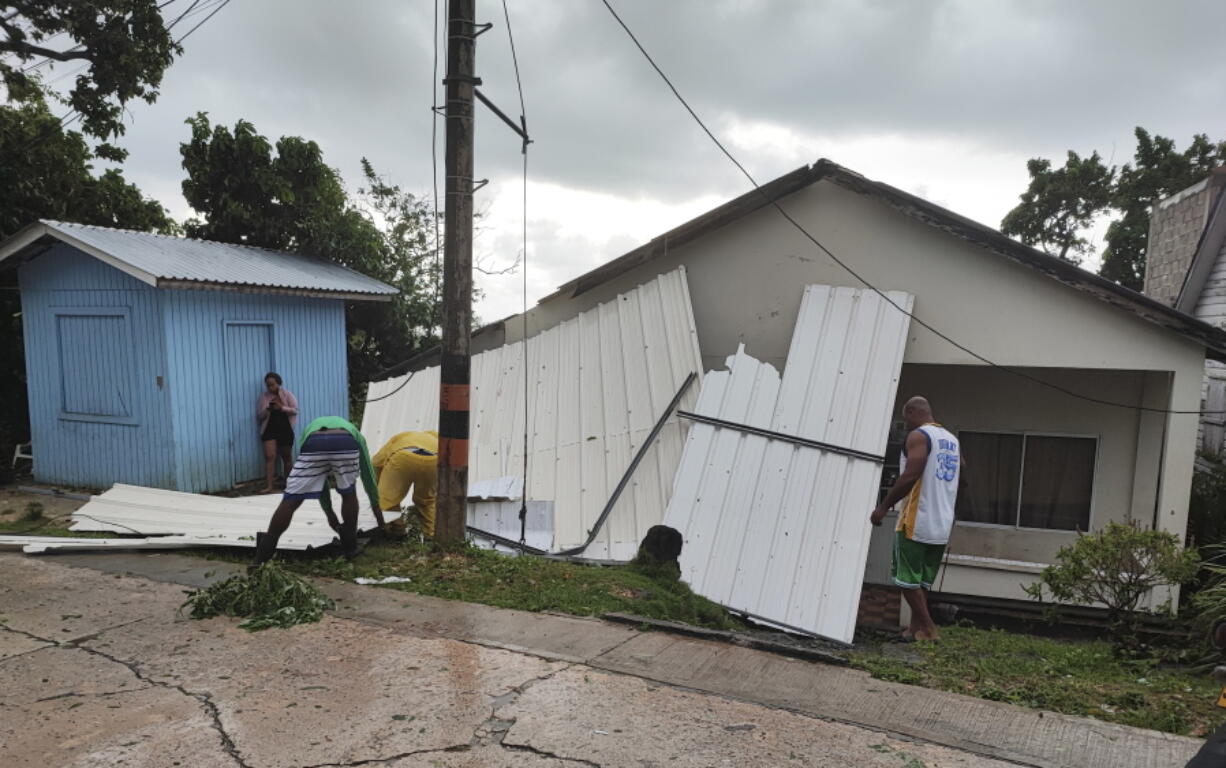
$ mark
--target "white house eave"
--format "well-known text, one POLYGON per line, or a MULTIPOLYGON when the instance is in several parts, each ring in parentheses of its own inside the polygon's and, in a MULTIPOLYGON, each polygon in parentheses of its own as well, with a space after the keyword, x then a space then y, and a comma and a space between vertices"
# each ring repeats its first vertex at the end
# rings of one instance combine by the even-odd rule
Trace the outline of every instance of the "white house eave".
POLYGON ((18 253, 44 237, 50 237, 67 244, 144 283, 156 287, 158 281, 156 276, 143 270, 137 268, 52 226, 42 222, 37 222, 28 226, 0 246, 0 263, 18 253))

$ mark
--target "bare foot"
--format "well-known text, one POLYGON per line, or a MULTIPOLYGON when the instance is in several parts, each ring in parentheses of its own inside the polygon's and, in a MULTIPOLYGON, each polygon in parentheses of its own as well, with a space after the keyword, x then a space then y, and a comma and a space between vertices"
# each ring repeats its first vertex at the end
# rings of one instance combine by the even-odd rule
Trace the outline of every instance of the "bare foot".
POLYGON ((934 627, 929 630, 920 630, 915 632, 914 635, 915 639, 924 641, 935 642, 939 640, 939 631, 934 627))
POLYGON ((276 492, 272 486, 266 486, 257 493, 264 494, 271 494, 276 492))

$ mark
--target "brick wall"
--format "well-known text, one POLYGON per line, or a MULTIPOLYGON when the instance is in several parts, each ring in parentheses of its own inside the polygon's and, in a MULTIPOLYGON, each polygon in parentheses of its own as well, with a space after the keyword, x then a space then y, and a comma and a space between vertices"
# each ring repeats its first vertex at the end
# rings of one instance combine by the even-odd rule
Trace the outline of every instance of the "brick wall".
POLYGON ((1147 251, 1147 261, 1143 293, 1172 306, 1177 299, 1207 220, 1209 210, 1219 188, 1208 179, 1158 203, 1151 215, 1147 251))

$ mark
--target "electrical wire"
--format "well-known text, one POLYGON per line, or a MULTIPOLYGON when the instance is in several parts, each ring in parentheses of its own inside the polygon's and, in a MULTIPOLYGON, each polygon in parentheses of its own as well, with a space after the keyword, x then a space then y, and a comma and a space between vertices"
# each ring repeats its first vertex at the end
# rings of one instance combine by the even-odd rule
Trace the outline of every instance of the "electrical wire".
POLYGON ((441 293, 442 270, 440 262, 440 250, 441 238, 439 218, 438 147, 438 126, 439 114, 438 110, 439 60, 439 0, 435 0, 432 48, 433 66, 431 104, 432 119, 431 136, 432 181, 433 189, 434 251, 434 297, 432 317, 432 326, 439 328, 441 337, 441 293))
POLYGON ((1 535, 27 535, 42 529, 59 520, 75 517, 87 519, 102 524, 124 529, 141 537, 149 537, 149 535, 129 526, 112 521, 99 519, 90 515, 77 512, 72 512, 54 516, 50 518, 42 519, 34 526, 16 531, 5 531, 1 535))
POLYGON ((416 370, 408 373, 404 381, 397 387, 393 391, 375 398, 365 400, 365 404, 368 404, 380 401, 391 397, 401 391, 406 386, 416 373, 416 370))
POLYGON ((507 35, 512 58, 521 112, 521 128, 524 133, 522 148, 522 244, 521 259, 522 281, 522 320, 524 423, 523 448, 523 489, 519 514, 521 525, 521 545, 526 539, 527 500, 529 489, 529 428, 530 384, 528 361, 528 238, 527 230, 528 208, 528 148, 526 110, 521 77, 508 7, 507 0, 502 0, 507 35))
POLYGON ((838 257, 786 211, 777 200, 766 194, 753 176, 713 133, 655 61, 608 0, 600 0, 692 118, 715 145, 774 209, 802 235, 851 276, 890 305, 939 338, 986 365, 1081 400, 1101 405, 1135 411, 1175 415, 1200 415, 1223 413, 1222 411, 1176 410, 1126 404, 1082 394, 1062 386, 1037 377, 1024 371, 994 362, 945 334, 903 307, 838 257))

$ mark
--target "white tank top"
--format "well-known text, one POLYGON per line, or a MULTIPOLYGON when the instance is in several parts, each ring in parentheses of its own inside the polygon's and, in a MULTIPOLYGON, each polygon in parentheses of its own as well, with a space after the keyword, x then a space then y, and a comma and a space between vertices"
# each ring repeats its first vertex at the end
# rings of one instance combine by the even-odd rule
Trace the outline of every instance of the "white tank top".
MULTIPOLYGON (((956 437, 938 424, 930 423, 916 428, 928 438, 929 450, 924 471, 904 501, 896 530, 903 531, 908 539, 927 544, 944 544, 948 542, 955 516, 955 507, 961 467, 960 446, 956 437)), ((900 461, 900 473, 905 472, 907 459, 905 449, 900 461)))

